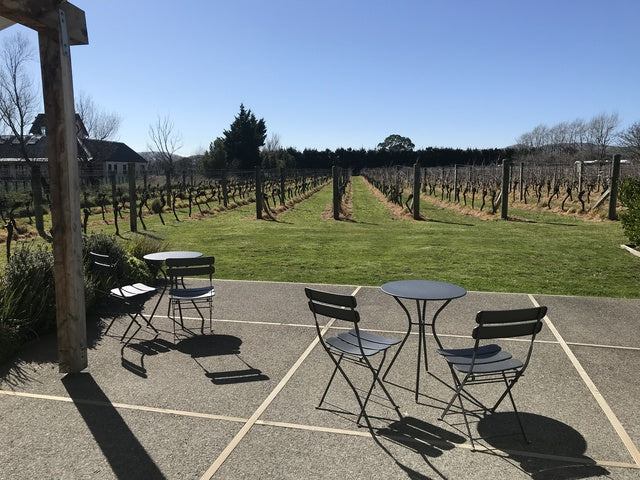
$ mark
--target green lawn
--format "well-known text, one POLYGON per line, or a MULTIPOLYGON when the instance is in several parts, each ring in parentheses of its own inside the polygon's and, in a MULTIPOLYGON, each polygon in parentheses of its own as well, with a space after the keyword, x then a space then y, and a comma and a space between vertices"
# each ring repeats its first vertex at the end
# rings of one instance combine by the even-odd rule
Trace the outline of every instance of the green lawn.
MULTIPOLYGON (((148 229, 144 234, 163 239, 174 249, 198 250, 216 257, 217 277, 230 279, 330 283, 376 286, 390 280, 416 278, 450 281, 475 291, 520 292, 568 295, 640 298, 640 259, 619 248, 625 241, 619 222, 589 222, 568 216, 512 209, 508 214, 523 221, 484 220, 437 207, 423 199, 420 212, 429 220, 395 219, 386 207, 371 194, 361 178, 353 177, 353 221, 324 220, 322 214, 331 205, 331 185, 271 221, 255 220, 255 205, 251 204, 202 219, 177 221, 169 214, 165 215, 166 226, 162 226, 156 216, 145 219, 148 229)), ((130 237, 127 220, 119 222, 124 238, 130 237)), ((107 226, 105 231, 113 233, 113 226, 107 226)))

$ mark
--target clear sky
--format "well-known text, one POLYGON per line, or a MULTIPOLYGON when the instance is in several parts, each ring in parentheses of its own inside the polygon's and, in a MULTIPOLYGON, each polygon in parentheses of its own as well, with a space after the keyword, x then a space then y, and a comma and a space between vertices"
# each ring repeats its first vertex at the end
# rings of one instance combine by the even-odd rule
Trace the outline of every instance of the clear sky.
MULTIPOLYGON (((182 155, 201 152, 232 123, 241 103, 266 122, 268 134, 277 133, 283 146, 301 149, 373 148, 392 132, 409 137, 417 147, 491 148, 508 146, 537 125, 591 118, 601 113, 618 113, 623 127, 640 120, 640 71, 639 48, 640 1, 636 0, 384 0, 151 0, 72 0, 86 15, 90 45, 72 47, 74 89, 90 96, 99 107, 123 117, 118 139, 138 151, 148 150, 150 125, 168 114, 183 138, 182 155)), ((15 26, 0 32, 0 39, 23 27, 15 26)), ((36 49, 37 36, 30 34, 36 49)))

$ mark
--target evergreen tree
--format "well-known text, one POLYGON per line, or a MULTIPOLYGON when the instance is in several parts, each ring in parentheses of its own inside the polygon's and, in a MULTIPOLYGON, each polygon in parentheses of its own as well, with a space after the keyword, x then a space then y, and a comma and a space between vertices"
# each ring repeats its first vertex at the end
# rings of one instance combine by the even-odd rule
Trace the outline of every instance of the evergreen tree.
POLYGON ((241 104, 239 113, 235 118, 229 129, 223 132, 223 140, 229 166, 234 168, 247 169, 253 168, 261 164, 260 149, 265 143, 266 137, 266 125, 263 119, 257 119, 250 109, 248 110, 241 104))
POLYGON ((201 161, 202 169, 204 174, 209 177, 213 176, 216 170, 223 170, 227 168, 227 154, 224 146, 224 142, 222 138, 218 136, 212 144, 211 142, 209 149, 204 154, 201 161))

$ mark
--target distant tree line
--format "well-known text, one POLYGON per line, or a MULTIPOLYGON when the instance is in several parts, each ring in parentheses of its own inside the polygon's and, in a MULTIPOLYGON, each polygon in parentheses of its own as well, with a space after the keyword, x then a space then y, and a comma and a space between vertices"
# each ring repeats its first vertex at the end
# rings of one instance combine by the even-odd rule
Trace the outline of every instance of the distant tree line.
POLYGON ((601 113, 586 121, 579 118, 569 122, 565 121, 549 127, 543 124, 538 125, 530 131, 523 134, 518 138, 516 148, 516 158, 522 161, 528 161, 534 163, 572 163, 576 161, 590 161, 603 162, 609 160, 614 153, 619 153, 629 160, 640 160, 640 122, 636 122, 623 130, 618 129, 620 121, 617 113, 601 113))

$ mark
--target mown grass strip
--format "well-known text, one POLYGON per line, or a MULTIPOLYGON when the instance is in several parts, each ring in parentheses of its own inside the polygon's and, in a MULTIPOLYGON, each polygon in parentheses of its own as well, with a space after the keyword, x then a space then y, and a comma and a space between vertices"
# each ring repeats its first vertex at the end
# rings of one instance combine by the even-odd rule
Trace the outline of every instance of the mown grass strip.
MULTIPOLYGON (((360 177, 353 177, 352 217, 350 221, 335 221, 323 215, 330 206, 332 190, 330 185, 277 217, 277 221, 256 220, 254 203, 199 219, 188 219, 183 211, 179 216, 184 221, 176 222, 171 214, 164 215, 167 225, 163 226, 156 216, 145 218, 148 230, 142 234, 164 239, 173 249, 197 250, 216 257, 217 277, 229 279, 328 283, 377 286, 390 280, 420 278, 453 282, 470 290, 640 298, 640 261, 619 247, 625 240, 618 222, 593 222, 547 212, 511 209, 510 213, 517 221, 485 220, 451 210, 422 199, 421 212, 426 220, 397 219, 369 190, 360 177)), ((135 235, 128 233, 128 221, 121 221, 121 234, 127 239, 135 235)), ((98 227, 113 234, 112 224, 98 227)))

